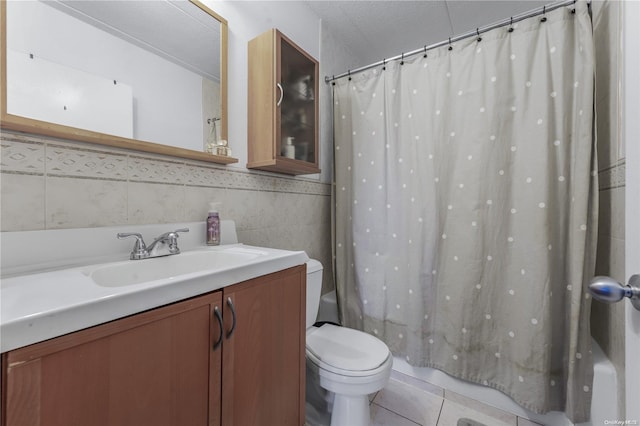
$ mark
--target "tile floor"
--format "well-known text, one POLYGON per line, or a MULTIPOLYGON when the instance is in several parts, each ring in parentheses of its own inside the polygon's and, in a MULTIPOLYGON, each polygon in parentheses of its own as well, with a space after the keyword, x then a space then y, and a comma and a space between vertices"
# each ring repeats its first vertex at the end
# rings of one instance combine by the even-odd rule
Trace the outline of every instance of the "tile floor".
POLYGON ((406 375, 393 371, 388 385, 376 394, 370 395, 371 407, 371 425, 379 426, 459 426, 474 425, 497 426, 540 426, 539 424, 495 408, 406 375))

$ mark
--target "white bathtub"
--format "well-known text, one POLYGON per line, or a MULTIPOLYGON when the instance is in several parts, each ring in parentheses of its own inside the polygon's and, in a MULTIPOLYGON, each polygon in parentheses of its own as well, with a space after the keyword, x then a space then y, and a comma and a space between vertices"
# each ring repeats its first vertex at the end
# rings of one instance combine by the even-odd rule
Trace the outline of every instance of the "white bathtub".
MULTIPOLYGON (((399 372, 433 384, 447 390, 455 392, 489 405, 548 426, 569 426, 573 425, 562 412, 553 412, 543 415, 534 413, 523 408, 506 395, 494 389, 454 378, 436 369, 410 366, 403 358, 394 357, 393 369, 399 372)), ((617 381, 614 367, 594 340, 593 342, 594 378, 592 398, 591 421, 578 424, 582 426, 592 426, 603 425, 605 420, 619 419, 618 411, 617 381)), ((338 322, 337 315, 337 308, 335 291, 322 296, 318 320, 338 322)))
MULTIPOLYGON (((555 426, 568 426, 573 425, 562 412, 553 412, 543 415, 534 413, 523 408, 506 395, 494 389, 454 378, 436 369, 415 367, 408 364, 403 358, 394 357, 393 369, 404 374, 429 382, 444 389, 452 391, 522 417, 527 418, 544 425, 555 426)), ((603 425, 605 420, 618 419, 617 410, 617 388, 615 370, 611 362, 607 359, 597 343, 593 340, 594 376, 591 417, 591 421, 578 424, 582 426, 603 425)))

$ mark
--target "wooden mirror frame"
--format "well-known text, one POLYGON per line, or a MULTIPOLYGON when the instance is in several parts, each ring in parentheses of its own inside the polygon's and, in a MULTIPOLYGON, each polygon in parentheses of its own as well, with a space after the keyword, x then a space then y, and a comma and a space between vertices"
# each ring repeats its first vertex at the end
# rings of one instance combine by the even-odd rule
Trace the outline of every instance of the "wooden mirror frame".
MULTIPOLYGON (((7 113, 7 22, 6 0, 0 0, 0 46, 1 50, 0 59, 1 86, 0 101, 0 128, 6 129, 97 144, 182 158, 224 164, 237 163, 238 159, 226 156, 221 156, 194 150, 116 136, 52 123, 11 114, 7 113)), ((221 74, 220 83, 221 105, 221 139, 227 139, 228 120, 227 113, 227 70, 228 48, 228 25, 226 20, 198 0, 188 0, 220 23, 221 31, 221 74)))

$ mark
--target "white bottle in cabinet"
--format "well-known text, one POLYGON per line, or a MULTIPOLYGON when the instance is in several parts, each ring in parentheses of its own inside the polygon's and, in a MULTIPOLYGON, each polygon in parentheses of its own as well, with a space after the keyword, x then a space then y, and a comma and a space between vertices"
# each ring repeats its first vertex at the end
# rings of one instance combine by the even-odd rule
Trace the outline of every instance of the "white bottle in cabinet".
POLYGON ((293 137, 287 137, 285 143, 282 147, 282 156, 293 159, 295 158, 296 148, 293 144, 293 142, 295 138, 293 137))

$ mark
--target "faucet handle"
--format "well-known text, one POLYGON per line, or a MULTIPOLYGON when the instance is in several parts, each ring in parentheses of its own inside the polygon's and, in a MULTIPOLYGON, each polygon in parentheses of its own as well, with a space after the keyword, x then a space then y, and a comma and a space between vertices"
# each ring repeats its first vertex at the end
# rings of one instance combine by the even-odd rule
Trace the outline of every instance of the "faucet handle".
POLYGON ((182 232, 184 233, 189 232, 189 228, 181 228, 169 233, 168 232, 169 248, 170 253, 174 254, 178 254, 180 253, 180 249, 178 248, 177 239, 179 237, 178 233, 182 232))
POLYGON ((118 239, 122 239, 130 237, 137 238, 130 256, 130 259, 135 260, 147 258, 149 255, 146 245, 141 234, 139 233, 118 233, 117 236, 118 239))

